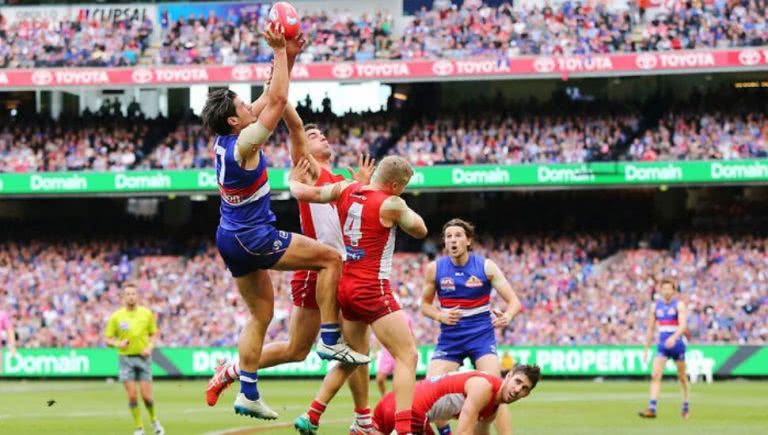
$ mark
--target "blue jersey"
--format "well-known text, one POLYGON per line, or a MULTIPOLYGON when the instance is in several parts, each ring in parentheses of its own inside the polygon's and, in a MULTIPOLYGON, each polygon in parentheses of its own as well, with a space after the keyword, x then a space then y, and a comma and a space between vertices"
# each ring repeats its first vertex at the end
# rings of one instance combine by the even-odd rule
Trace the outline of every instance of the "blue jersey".
POLYGON ((485 273, 485 257, 470 253, 467 263, 461 266, 454 265, 449 257, 440 257, 436 262, 435 284, 440 305, 444 309, 459 308, 463 316, 455 325, 440 324, 441 331, 435 351, 432 358, 451 361, 460 364, 466 357, 474 362, 488 354, 496 354, 496 340, 490 313, 490 295, 492 287, 485 273))
POLYGON ((485 273, 485 258, 475 254, 470 254, 467 263, 461 266, 454 265, 450 257, 440 257, 436 262, 436 271, 435 282, 438 300, 443 309, 459 308, 464 316, 459 323, 475 320, 476 315, 487 320, 490 328, 490 295, 492 287, 485 273))
POLYGON ((666 347, 666 340, 676 332, 679 326, 679 300, 673 298, 669 303, 662 299, 656 302, 654 308, 655 316, 659 331, 659 342, 657 346, 658 355, 678 361, 684 361, 686 348, 684 337, 679 337, 671 348, 666 347))
POLYGON ((258 167, 252 170, 243 169, 235 158, 237 135, 216 136, 214 147, 216 158, 216 172, 221 199, 220 214, 220 227, 225 230, 232 231, 241 231, 261 225, 274 223, 276 218, 270 207, 270 187, 266 171, 267 162, 263 152, 259 150, 260 156, 258 167))

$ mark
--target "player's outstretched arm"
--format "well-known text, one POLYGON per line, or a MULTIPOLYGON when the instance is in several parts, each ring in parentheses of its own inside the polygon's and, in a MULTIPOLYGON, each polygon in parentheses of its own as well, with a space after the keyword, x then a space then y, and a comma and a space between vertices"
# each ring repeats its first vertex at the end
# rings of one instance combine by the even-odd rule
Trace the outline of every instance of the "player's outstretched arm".
POLYGON ((291 103, 287 103, 284 112, 283 118, 289 131, 290 145, 289 149, 292 162, 294 166, 298 165, 301 160, 305 159, 309 163, 308 178, 306 182, 313 185, 320 173, 320 166, 310 153, 307 135, 304 129, 304 123, 295 108, 291 103))
POLYGON ((274 53, 274 67, 272 80, 267 93, 267 105, 261 112, 256 122, 244 128, 240 133, 237 140, 237 150, 243 161, 247 161, 264 145, 282 117, 287 102, 288 94, 289 75, 287 62, 286 43, 282 27, 278 24, 267 29, 264 36, 274 53))
POLYGON ((423 239, 427 234, 427 228, 421 216, 408 207, 404 200, 397 196, 391 196, 382 203, 380 218, 385 223, 391 222, 399 226, 405 232, 411 236, 418 239, 423 239))
POLYGON ((303 202, 318 203, 328 203, 337 201, 341 194, 349 185, 354 183, 350 181, 343 181, 319 187, 306 184, 308 177, 310 164, 306 159, 302 159, 299 163, 292 168, 290 174, 289 185, 291 193, 296 199, 303 202))
POLYGON ((479 377, 475 377, 468 380, 465 384, 466 399, 460 411, 458 423, 456 430, 456 435, 473 435, 478 421, 481 410, 487 406, 493 398, 492 386, 487 380, 479 377))
POLYGON ((522 307, 521 301, 514 291, 512 287, 496 263, 490 259, 486 259, 484 267, 486 275, 489 279, 492 286, 507 304, 507 309, 504 313, 495 310, 496 318, 493 323, 495 327, 506 327, 512 319, 519 313, 522 307))

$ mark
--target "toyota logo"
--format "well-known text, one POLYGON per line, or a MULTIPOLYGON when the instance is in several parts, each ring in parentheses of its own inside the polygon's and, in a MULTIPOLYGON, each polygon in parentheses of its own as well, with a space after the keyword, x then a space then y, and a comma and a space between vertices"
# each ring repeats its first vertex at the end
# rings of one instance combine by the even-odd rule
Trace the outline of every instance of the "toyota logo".
POLYGON ((253 76, 253 72, 249 66, 235 66, 231 71, 231 75, 234 80, 239 81, 247 81, 251 80, 253 76))
POLYGON ((452 62, 443 60, 444 61, 438 61, 433 64, 432 69, 433 73, 439 76, 445 76, 450 75, 454 73, 454 67, 452 62))
POLYGON ((536 71, 542 73, 547 73, 552 72, 555 68, 555 61, 550 57, 538 57, 534 62, 533 66, 536 71))
POLYGON ((133 82, 141 84, 148 83, 152 81, 153 76, 151 70, 144 68, 138 68, 133 71, 131 75, 133 82))
POLYGON ((759 64, 761 60, 761 55, 757 50, 751 49, 747 49, 745 50, 741 50, 738 56, 739 62, 744 65, 751 66, 759 64))
POLYGON ((332 72, 333 76, 338 77, 336 78, 344 79, 352 77, 354 73, 354 69, 352 65, 344 63, 338 64, 333 67, 332 72))
POLYGON ((54 78, 53 74, 49 71, 43 70, 39 70, 32 73, 31 80, 35 85, 44 86, 49 84, 53 82, 54 78))
POLYGON ((640 69, 647 70, 654 69, 657 65, 658 61, 656 55, 648 53, 643 53, 645 54, 638 55, 635 60, 636 64, 640 69))

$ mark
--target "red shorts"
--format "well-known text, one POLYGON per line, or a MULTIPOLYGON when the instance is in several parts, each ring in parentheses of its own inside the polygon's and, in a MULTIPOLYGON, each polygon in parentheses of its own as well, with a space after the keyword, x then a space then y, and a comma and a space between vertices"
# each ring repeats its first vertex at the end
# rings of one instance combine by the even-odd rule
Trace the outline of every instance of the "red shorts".
POLYGON ((346 279, 342 278, 340 282, 337 296, 340 308, 345 319, 353 321, 358 321, 371 324, 380 318, 401 309, 393 295, 388 280, 367 281, 346 279))
MULTIPOLYGON (((383 396, 379 403, 375 407, 372 418, 373 424, 375 430, 384 434, 391 434, 395 429, 395 422, 396 404, 394 392, 389 392, 383 396)), ((414 435, 434 435, 428 420, 425 418, 420 432, 412 427, 414 435)), ((412 419, 412 425, 415 423, 412 419)))
POLYGON ((311 309, 319 309, 316 298, 317 272, 303 270, 294 272, 291 282, 291 289, 293 304, 293 306, 311 309))

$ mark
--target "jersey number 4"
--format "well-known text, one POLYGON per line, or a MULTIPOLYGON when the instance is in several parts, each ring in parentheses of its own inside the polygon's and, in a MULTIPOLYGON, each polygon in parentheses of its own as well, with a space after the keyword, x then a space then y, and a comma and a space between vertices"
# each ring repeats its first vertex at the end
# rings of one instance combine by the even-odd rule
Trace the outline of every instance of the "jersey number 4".
POLYGON ((343 227, 343 234, 349 239, 351 246, 357 246, 362 237, 361 226, 363 208, 363 204, 357 203, 353 203, 349 208, 343 227))

